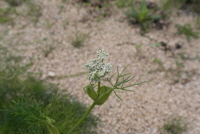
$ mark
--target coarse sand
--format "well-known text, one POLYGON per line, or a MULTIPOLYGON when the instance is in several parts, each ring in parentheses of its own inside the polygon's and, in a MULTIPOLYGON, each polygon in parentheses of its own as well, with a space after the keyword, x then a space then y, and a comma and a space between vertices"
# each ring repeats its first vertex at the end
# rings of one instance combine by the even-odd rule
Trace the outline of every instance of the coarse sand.
MULTIPOLYGON (((121 71, 127 65, 129 65, 126 71, 134 74, 133 83, 141 76, 140 82, 152 80, 150 82, 130 88, 133 92, 119 92, 118 95, 124 100, 121 101, 113 94, 104 105, 95 107, 92 112, 101 119, 103 124, 98 127, 98 134, 159 134, 161 126, 171 117, 181 117, 185 119, 189 125, 189 130, 184 134, 200 134, 200 53, 200 39, 193 39, 188 43, 185 36, 176 34, 176 24, 185 24, 190 23, 193 27, 196 16, 192 14, 187 14, 181 11, 177 13, 172 13, 167 21, 169 25, 160 30, 153 28, 143 37, 137 25, 131 25, 128 20, 123 11, 113 5, 109 8, 97 10, 93 7, 85 5, 79 2, 70 0, 63 2, 60 0, 38 0, 35 2, 43 8, 41 10, 42 14, 37 23, 33 24, 30 19, 26 19, 26 17, 16 17, 14 25, 6 24, 0 26, 0 35, 4 37, 0 43, 6 46, 16 54, 32 58, 34 64, 30 71, 42 73, 42 79, 59 85, 62 90, 65 90, 71 94, 77 96, 79 100, 89 106, 93 102, 84 92, 83 87, 89 84, 83 65, 96 57, 96 50, 104 49, 110 56, 105 60, 113 65, 113 74, 116 70, 117 65, 121 71), (76 35, 87 35, 82 47, 76 48, 70 44, 75 39, 76 35), (166 48, 158 45, 162 42, 167 44, 166 48), (106 16, 102 18, 102 12, 107 12, 106 16)), ((23 10, 23 5, 16 10, 23 10)))

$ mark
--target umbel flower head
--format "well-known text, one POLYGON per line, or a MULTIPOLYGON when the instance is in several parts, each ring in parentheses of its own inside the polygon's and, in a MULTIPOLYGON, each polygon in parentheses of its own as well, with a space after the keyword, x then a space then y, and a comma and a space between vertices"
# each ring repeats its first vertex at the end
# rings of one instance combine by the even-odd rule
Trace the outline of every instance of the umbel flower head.
POLYGON ((88 70, 89 71, 88 78, 91 82, 99 82, 101 79, 102 78, 106 75, 111 72, 112 68, 112 67, 109 63, 105 63, 104 60, 108 55, 108 53, 106 53, 103 49, 98 51, 97 52, 98 58, 96 59, 94 59, 85 65, 84 64, 84 68, 88 70))
POLYGON ((122 100, 118 94, 117 95, 116 90, 129 91, 133 92, 132 90, 126 89, 133 86, 141 84, 146 82, 137 83, 139 79, 133 84, 131 85, 127 85, 128 82, 131 81, 133 75, 130 73, 125 73, 125 71, 128 66, 128 64, 120 73, 119 70, 118 66, 117 68, 117 72, 110 76, 112 77, 109 78, 107 78, 107 80, 110 84, 112 86, 106 86, 102 84, 101 83, 101 79, 106 75, 111 72, 111 65, 108 63, 103 62, 108 55, 104 50, 99 50, 101 51, 97 51, 98 58, 94 59, 83 67, 89 71, 88 77, 90 81, 91 81, 89 85, 84 87, 84 91, 88 94, 90 98, 94 100, 94 104, 97 105, 101 105, 105 103, 108 99, 110 95, 111 95, 113 91, 117 97, 121 100, 122 100), (115 78, 115 82, 113 84, 113 82, 112 78, 115 78), (98 81, 98 85, 97 83, 98 81))

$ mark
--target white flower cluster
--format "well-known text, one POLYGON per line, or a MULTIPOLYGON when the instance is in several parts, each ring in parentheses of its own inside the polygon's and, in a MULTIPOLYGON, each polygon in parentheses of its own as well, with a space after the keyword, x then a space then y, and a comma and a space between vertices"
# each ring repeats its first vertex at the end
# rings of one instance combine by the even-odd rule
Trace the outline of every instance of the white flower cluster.
POLYGON ((111 70, 112 66, 108 63, 105 63, 103 60, 108 56, 108 52, 107 54, 104 50, 99 50, 101 51, 97 51, 98 57, 98 58, 93 60, 89 63, 84 66, 85 69, 89 70, 88 79, 92 81, 93 82, 99 82, 101 78, 102 78, 110 72, 111 72, 111 70))
POLYGON ((108 56, 108 52, 107 54, 103 49, 98 51, 97 52, 98 58, 102 60, 103 60, 108 56))

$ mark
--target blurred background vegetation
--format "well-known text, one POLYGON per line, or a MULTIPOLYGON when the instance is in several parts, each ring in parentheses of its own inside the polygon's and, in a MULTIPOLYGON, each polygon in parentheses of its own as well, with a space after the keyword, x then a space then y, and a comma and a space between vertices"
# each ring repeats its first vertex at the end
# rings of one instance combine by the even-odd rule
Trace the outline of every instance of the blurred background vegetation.
MULTIPOLYGON (((78 121, 83 115, 87 109, 87 106, 80 102, 74 97, 65 92, 60 90, 56 85, 51 84, 39 79, 36 74, 28 72, 28 68, 32 65, 31 60, 27 63, 23 63, 24 58, 23 57, 11 54, 7 49, 1 46, 0 53, 0 134, 49 134, 55 130, 54 126, 59 130, 60 134, 66 134, 78 121)), ((74 132, 74 134, 95 134, 97 125, 99 123, 99 119, 95 115, 90 114, 86 119, 74 132)))

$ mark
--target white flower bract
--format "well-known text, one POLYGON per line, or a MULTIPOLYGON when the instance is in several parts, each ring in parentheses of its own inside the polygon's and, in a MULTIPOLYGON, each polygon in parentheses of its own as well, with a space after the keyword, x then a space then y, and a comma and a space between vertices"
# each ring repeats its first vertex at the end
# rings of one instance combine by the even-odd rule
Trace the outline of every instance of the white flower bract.
POLYGON ((106 75, 111 72, 112 68, 112 67, 109 63, 105 63, 103 60, 108 56, 108 52, 107 54, 104 50, 99 50, 101 51, 97 51, 98 57, 97 59, 93 59, 89 64, 88 62, 85 66, 84 64, 84 68, 88 70, 89 71, 88 78, 91 82, 99 82, 101 79, 102 78, 106 75))

